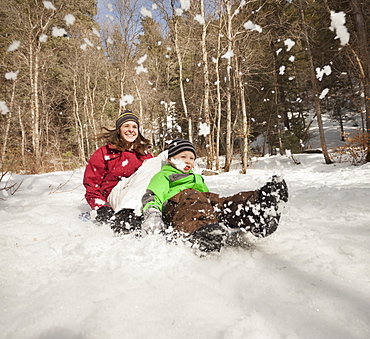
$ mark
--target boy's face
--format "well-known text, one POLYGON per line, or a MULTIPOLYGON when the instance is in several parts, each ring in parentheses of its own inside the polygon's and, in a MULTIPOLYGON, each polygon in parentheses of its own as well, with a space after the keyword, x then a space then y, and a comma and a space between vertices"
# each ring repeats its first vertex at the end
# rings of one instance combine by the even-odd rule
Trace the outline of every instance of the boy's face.
POLYGON ((168 160, 170 164, 179 170, 184 173, 188 173, 189 171, 193 169, 195 161, 195 155, 190 151, 184 151, 172 157, 168 160))

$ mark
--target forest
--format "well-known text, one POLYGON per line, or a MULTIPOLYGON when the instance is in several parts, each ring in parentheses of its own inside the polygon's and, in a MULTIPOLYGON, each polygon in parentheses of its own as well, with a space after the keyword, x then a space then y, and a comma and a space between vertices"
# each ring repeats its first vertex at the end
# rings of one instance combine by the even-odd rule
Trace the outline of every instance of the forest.
POLYGON ((319 127, 321 148, 325 164, 334 162, 333 151, 326 146, 323 116, 338 121, 339 126, 348 121, 357 127, 357 134, 347 139, 343 129, 338 134, 351 150, 360 150, 362 163, 370 161, 370 7, 367 0, 158 0, 151 1, 134 0, 6 0, 0 8, 0 164, 2 172, 39 173, 74 169, 83 166, 98 146, 102 127, 112 127, 120 111, 128 108, 140 116, 142 134, 151 140, 154 154, 161 152, 174 137, 180 136, 193 142, 207 161, 207 168, 228 172, 233 158, 240 155, 242 173, 246 172, 251 157, 288 151, 294 154, 306 151, 310 126, 315 119, 319 127), (226 158, 220 165, 220 155, 226 158), (253 143, 258 138, 263 142, 253 143))

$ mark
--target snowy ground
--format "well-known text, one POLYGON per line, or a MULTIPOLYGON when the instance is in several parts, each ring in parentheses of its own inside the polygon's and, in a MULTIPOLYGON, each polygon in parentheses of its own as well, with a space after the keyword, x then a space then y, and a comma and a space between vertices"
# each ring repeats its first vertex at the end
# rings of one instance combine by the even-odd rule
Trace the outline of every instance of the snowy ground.
POLYGON ((184 245, 177 246, 166 244, 161 237, 149 236, 141 240, 128 236, 121 238, 114 237, 109 229, 78 219, 79 213, 89 209, 83 198, 84 190, 81 184, 83 171, 54 173, 28 176, 12 175, 10 182, 23 182, 16 194, 5 196, 5 190, 0 193, 0 337, 10 339, 160 338, 341 338, 370 338, 370 164, 357 167, 345 165, 323 165, 323 155, 311 155, 296 155, 302 165, 296 165, 286 156, 259 159, 243 176, 237 171, 205 178, 211 190, 224 195, 259 187, 274 173, 283 174, 289 186, 290 197, 277 232, 268 238, 256 241, 248 248, 224 248, 220 254, 200 258, 184 245))

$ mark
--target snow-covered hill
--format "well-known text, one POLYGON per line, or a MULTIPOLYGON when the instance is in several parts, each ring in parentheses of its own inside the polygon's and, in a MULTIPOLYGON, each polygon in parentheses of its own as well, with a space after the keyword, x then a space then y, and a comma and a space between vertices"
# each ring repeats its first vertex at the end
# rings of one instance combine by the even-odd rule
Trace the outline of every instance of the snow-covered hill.
POLYGON ((11 175, 10 182, 23 182, 15 194, 6 196, 4 190, 0 192, 0 337, 9 339, 134 338, 334 338, 368 338, 370 334, 370 164, 356 167, 345 165, 323 165, 323 155, 295 155, 302 164, 296 165, 286 156, 260 158, 243 176, 237 171, 205 178, 212 191, 226 195, 239 191, 259 188, 273 173, 282 174, 290 187, 290 199, 284 211, 281 224, 276 233, 265 239, 253 241, 249 248, 224 248, 220 254, 200 258, 184 245, 175 246, 167 243, 160 236, 151 236, 138 240, 129 235, 123 238, 114 237, 109 229, 78 219, 79 213, 89 209, 83 198, 84 190, 81 184, 83 171, 53 173, 29 176, 11 175))

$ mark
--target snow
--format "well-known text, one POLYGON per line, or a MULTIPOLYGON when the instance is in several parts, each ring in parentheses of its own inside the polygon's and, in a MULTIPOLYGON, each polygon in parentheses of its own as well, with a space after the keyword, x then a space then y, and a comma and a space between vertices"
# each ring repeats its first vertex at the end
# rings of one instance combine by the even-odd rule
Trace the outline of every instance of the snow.
POLYGON ((20 45, 20 41, 16 41, 18 40, 14 41, 9 45, 9 46, 7 50, 7 52, 9 52, 14 51, 18 49, 20 45))
POLYGON ((55 37, 62 37, 68 35, 68 33, 64 30, 66 29, 62 28, 53 27, 52 30, 52 35, 55 37))
MULTIPOLYGON (((285 208, 279 228, 273 235, 264 239, 250 240, 250 246, 222 249, 221 253, 200 258, 184 245, 167 244, 160 235, 151 235, 139 240, 132 236, 114 237, 110 229, 80 220, 77 215, 90 209, 83 198, 84 190, 82 183, 83 169, 72 172, 59 172, 37 175, 7 175, 4 182, 22 184, 12 196, 10 191, 0 190, 0 235, 1 248, 0 263, 1 285, 0 332, 4 338, 123 338, 186 338, 368 338, 370 333, 369 315, 370 207, 370 164, 354 167, 344 164, 325 165, 322 154, 301 154, 294 157, 302 164, 297 165, 287 156, 256 158, 246 174, 239 174, 239 164, 235 161, 231 172, 204 178, 211 191, 225 195, 258 188, 273 174, 283 175, 288 184, 291 197, 285 208)), ((205 167, 201 158, 196 171, 205 167)))
POLYGON ((86 44, 87 45, 91 47, 94 47, 94 44, 87 38, 85 38, 83 39, 86 44))
POLYGON ((327 88, 323 89, 319 97, 319 99, 321 99, 326 98, 324 97, 328 94, 329 90, 330 89, 327 88))
POLYGON ((66 22, 67 26, 73 25, 76 19, 75 18, 72 14, 67 14, 64 18, 64 19, 66 22))
POLYGON ((190 0, 180 0, 181 8, 182 10, 186 11, 190 9, 190 4, 191 6, 190 0))
POLYGON ((55 6, 53 5, 51 1, 43 1, 44 6, 46 9, 55 10, 56 10, 55 6))
POLYGON ((335 31, 337 35, 336 36, 335 38, 340 40, 340 44, 343 46, 347 44, 349 42, 350 36, 350 35, 345 25, 346 20, 345 18, 346 14, 342 11, 338 12, 331 11, 331 16, 330 14, 331 22, 330 30, 335 31))
POLYGON ((229 59, 233 57, 234 55, 234 54, 233 50, 231 50, 227 51, 223 56, 222 54, 221 58, 229 59))
POLYGON ((260 33, 262 32, 262 30, 261 26, 258 25, 253 23, 253 22, 249 20, 243 25, 246 30, 256 31, 260 33))
POLYGON ((39 37, 39 41, 43 43, 46 43, 48 38, 49 37, 45 34, 41 34, 39 37))
POLYGON ((19 72, 19 70, 18 70, 14 72, 12 71, 5 73, 5 78, 8 80, 16 80, 19 72))
POLYGON ((0 101, 0 111, 2 115, 6 115, 9 111, 9 108, 7 106, 5 101, 0 101))
POLYGON ((289 38, 284 41, 284 45, 288 46, 287 47, 286 51, 289 52, 291 49, 295 44, 295 42, 289 38))
POLYGON ((199 14, 197 14, 196 16, 195 14, 194 20, 198 22, 200 25, 204 25, 205 24, 205 20, 203 16, 199 14))
POLYGON ((145 17, 152 18, 152 12, 145 7, 141 7, 140 13, 145 17))
POLYGON ((210 130, 211 126, 206 123, 200 122, 199 125, 199 131, 198 135, 200 136, 204 136, 205 137, 210 134, 210 130))
POLYGON ((330 65, 325 65, 322 69, 319 67, 316 68, 316 77, 320 82, 325 74, 326 75, 329 76, 332 72, 330 65))
POLYGON ((120 107, 125 107, 126 105, 130 104, 134 101, 134 97, 131 95, 123 95, 123 96, 120 100, 120 107))

